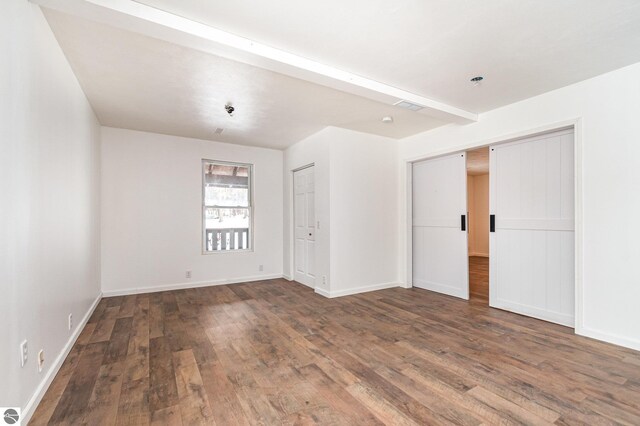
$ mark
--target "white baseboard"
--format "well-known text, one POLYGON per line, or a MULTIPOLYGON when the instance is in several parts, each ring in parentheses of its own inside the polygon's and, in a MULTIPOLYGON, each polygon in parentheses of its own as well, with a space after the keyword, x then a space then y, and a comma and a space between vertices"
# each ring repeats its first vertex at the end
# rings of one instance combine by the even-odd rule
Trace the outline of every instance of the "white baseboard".
POLYGON ((117 290, 103 290, 103 296, 107 297, 157 292, 175 290, 222 285, 274 279, 283 278, 283 274, 264 274, 262 275, 248 276, 230 279, 212 280, 207 281, 189 282, 170 284, 166 284, 144 287, 129 288, 117 290))
POLYGON ((575 330, 576 334, 613 344, 631 349, 640 351, 640 340, 636 339, 629 338, 600 331, 591 329, 586 327, 582 327, 579 331, 578 329, 575 330))
POLYGON ((469 252, 468 255, 470 258, 471 256, 478 257, 489 257, 489 254, 487 253, 473 252, 469 252))
POLYGON ((289 281, 293 281, 293 278, 290 276, 286 274, 282 274, 284 275, 282 277, 287 280, 289 281))
POLYGON ((463 299, 468 299, 469 296, 468 291, 466 291, 457 287, 454 287, 431 281, 425 280, 415 279, 414 277, 413 287, 435 292, 463 299))
POLYGON ((496 297, 492 303, 492 307, 539 319, 569 327, 574 328, 575 324, 575 319, 574 315, 547 311, 536 307, 503 299, 496 297))
POLYGON ((324 289, 318 288, 316 288, 314 289, 315 293, 316 293, 325 297, 329 298, 331 297, 330 292, 324 289))
POLYGON ((103 296, 100 292, 87 312, 78 324, 66 344, 56 358, 43 379, 26 405, 22 410, 22 424, 28 424, 32 415, 45 394, 69 353, 103 296))
POLYGON ((316 288, 315 292, 321 295, 329 298, 333 298, 351 295, 384 289, 398 287, 402 287, 402 285, 396 282, 391 283, 384 283, 376 284, 368 286, 364 286, 341 290, 335 291, 327 291, 322 289, 316 288))

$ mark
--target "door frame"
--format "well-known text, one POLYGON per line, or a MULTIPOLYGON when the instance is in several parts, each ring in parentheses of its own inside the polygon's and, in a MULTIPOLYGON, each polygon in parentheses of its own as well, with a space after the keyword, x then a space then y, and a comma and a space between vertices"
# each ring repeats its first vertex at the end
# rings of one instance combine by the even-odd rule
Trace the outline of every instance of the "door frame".
POLYGON ((412 288, 413 267, 412 260, 413 256, 412 190, 413 190, 412 173, 413 164, 425 160, 493 145, 512 142, 525 138, 538 136, 559 131, 572 129, 574 136, 574 222, 575 226, 574 235, 574 292, 575 296, 574 319, 574 333, 582 335, 583 331, 583 235, 584 231, 583 220, 583 179, 582 172, 583 168, 582 157, 583 148, 582 139, 582 119, 580 117, 570 120, 557 122, 531 129, 479 141, 466 143, 453 148, 439 150, 432 153, 402 160, 405 168, 405 185, 406 225, 405 229, 406 241, 405 251, 406 255, 405 288, 412 288))
MULTIPOLYGON (((295 281, 295 217, 294 219, 295 211, 295 199, 294 176, 296 172, 316 166, 314 162, 312 162, 296 168, 290 169, 288 178, 290 190, 288 195, 289 201, 289 245, 290 249, 289 252, 289 263, 290 267, 288 272, 288 276, 285 275, 285 279, 291 281, 295 281)), ((314 286, 314 290, 318 288, 316 282, 314 286)))

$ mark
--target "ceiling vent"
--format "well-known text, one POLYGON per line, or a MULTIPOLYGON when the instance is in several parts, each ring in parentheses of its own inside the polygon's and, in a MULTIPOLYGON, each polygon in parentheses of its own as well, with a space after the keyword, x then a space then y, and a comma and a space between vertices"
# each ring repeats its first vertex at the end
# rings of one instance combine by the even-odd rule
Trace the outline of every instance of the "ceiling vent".
POLYGON ((221 134, 224 130, 224 129, 219 127, 214 130, 214 134, 218 134, 217 135, 221 134))
POLYGON ((424 106, 413 103, 410 102, 405 100, 401 100, 393 104, 396 106, 413 111, 418 111, 424 108, 424 106))

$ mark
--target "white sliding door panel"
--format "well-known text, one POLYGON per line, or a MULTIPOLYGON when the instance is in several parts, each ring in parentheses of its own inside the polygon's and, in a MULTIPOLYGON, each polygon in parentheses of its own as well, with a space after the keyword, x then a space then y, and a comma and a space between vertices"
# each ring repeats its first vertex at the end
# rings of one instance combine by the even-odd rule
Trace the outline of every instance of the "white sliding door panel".
POLYGON ((468 282, 467 231, 462 229, 462 215, 466 216, 466 161, 465 154, 456 154, 429 160, 413 164, 412 188, 413 260, 413 286, 468 299, 468 282))
POLYGON ((574 182, 573 131, 563 131, 490 147, 490 214, 495 215, 495 232, 490 233, 490 306, 569 326, 574 326, 574 182))
POLYGON ((294 172, 294 219, 295 237, 294 268, 295 280, 310 287, 315 287, 315 192, 314 168, 310 167, 294 172))

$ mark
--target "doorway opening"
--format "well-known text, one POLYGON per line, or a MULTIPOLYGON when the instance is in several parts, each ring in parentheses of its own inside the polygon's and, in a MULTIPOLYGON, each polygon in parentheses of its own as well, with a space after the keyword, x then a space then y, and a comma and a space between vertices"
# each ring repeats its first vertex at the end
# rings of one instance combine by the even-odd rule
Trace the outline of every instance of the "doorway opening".
POLYGON ((315 269, 316 243, 315 239, 316 231, 315 206, 315 189, 314 166, 310 165, 293 171, 293 178, 294 200, 293 198, 294 212, 293 220, 294 226, 294 280, 311 288, 315 288, 315 282, 316 274, 315 269))
POLYGON ((467 188, 468 254, 469 288, 469 299, 487 305, 489 304, 489 171, 489 147, 483 147, 475 150, 468 151, 466 156, 467 188))

